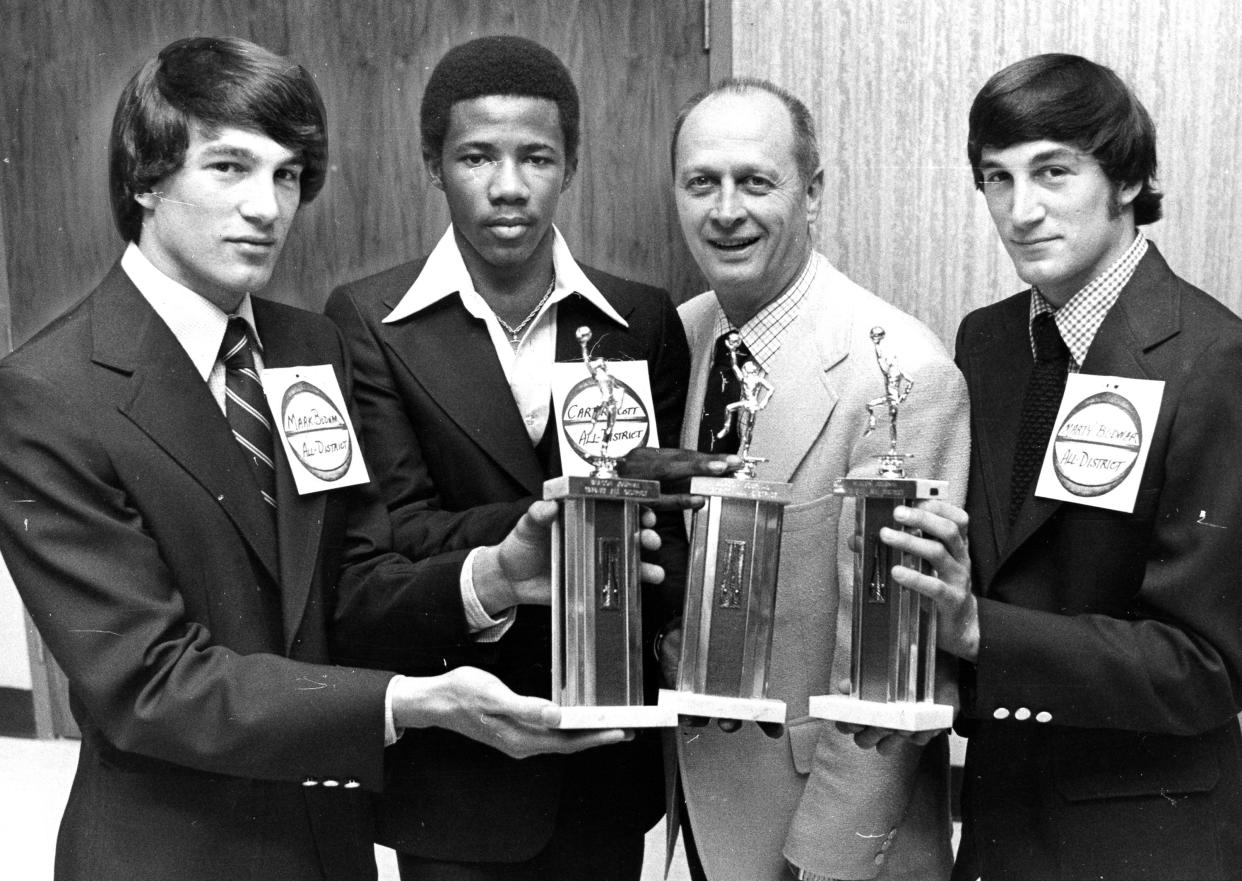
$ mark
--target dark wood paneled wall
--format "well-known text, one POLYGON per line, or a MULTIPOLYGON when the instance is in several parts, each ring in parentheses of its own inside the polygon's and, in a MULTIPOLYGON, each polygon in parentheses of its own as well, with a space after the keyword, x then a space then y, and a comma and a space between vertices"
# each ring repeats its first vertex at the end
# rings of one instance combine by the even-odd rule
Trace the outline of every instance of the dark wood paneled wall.
POLYGON ((19 343, 91 288, 121 252, 122 244, 111 222, 106 185, 107 134, 117 94, 142 60, 176 38, 200 34, 236 34, 288 55, 311 69, 322 91, 330 118, 331 170, 323 194, 305 209, 267 295, 318 310, 333 285, 426 252, 448 224, 442 194, 431 188, 422 169, 418 140, 418 102, 433 65, 450 46, 476 36, 511 32, 536 39, 561 56, 575 76, 583 102, 583 140, 579 174, 561 202, 557 223, 580 258, 617 274, 663 285, 680 301, 704 287, 679 234, 669 188, 668 135, 677 106, 708 82, 701 3, 636 0, 208 0, 201 2, 118 2, 114 0, 5 0, 0 38, 0 194, 13 342, 19 343))

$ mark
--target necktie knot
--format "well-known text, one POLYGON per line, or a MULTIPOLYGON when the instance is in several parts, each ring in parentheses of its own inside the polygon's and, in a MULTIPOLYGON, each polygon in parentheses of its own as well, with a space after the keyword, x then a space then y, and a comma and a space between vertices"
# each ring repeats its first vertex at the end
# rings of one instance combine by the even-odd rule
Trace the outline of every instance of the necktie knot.
POLYGON ((1050 312, 1043 312, 1036 316, 1032 325, 1032 333, 1037 361, 1050 362, 1064 361, 1068 357, 1069 352, 1056 324, 1054 314, 1050 312))
POLYGON ((238 316, 230 316, 222 342, 219 355, 220 360, 229 371, 242 369, 254 371, 254 361, 249 326, 245 319, 238 316))

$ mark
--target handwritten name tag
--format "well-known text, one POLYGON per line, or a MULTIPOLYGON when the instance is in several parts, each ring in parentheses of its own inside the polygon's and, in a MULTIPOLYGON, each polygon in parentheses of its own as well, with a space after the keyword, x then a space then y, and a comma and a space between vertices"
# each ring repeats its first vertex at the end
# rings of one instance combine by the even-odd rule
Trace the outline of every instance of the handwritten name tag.
POLYGON ((331 365, 320 365, 266 369, 262 371, 262 382, 279 441, 284 445, 298 492, 303 495, 328 489, 366 483, 369 479, 341 390, 331 365))
POLYGON ((1131 513, 1150 449, 1152 433, 1164 390, 1163 381, 1082 374, 1070 374, 1036 486, 1036 496, 1131 513))

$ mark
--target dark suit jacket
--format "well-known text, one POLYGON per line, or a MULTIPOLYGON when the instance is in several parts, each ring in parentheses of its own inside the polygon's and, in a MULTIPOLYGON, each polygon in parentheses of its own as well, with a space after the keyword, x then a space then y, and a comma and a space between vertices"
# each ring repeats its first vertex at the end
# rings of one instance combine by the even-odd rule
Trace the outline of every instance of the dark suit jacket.
POLYGON ((1024 387, 1030 370, 1027 292, 967 315, 959 331, 956 356, 971 392, 973 460, 967 508, 982 639, 973 687, 965 696, 967 753, 961 878, 973 851, 985 878, 1225 879, 1242 877, 1242 746, 1236 714, 1242 701, 1242 475, 1242 322, 1220 304, 1173 274, 1153 244, 1105 319, 1086 357, 1082 372, 1165 381, 1163 397, 1133 514, 1029 497, 1012 530, 1006 526, 1010 475, 1024 387))
MULTIPOLYGON (((40 633, 69 677, 72 709, 83 735, 79 766, 60 829, 56 878, 103 881, 364 879, 376 874, 364 791, 382 788, 384 691, 392 674, 328 666, 327 622, 336 614, 341 634, 381 641, 369 624, 388 615, 417 629, 402 634, 438 654, 467 635, 460 603, 454 608, 461 554, 417 566, 386 552, 391 536, 383 507, 366 488, 298 496, 283 457, 278 451, 278 536, 223 414, 178 341, 117 266, 92 294, 0 364, 0 547, 40 633), (356 603, 359 592, 380 602, 356 603)), ((320 316, 255 299, 254 312, 268 367, 331 363, 348 389, 343 349, 334 327, 320 316)))
MULTIPOLYGON (((421 272, 421 259, 340 288, 329 299, 326 312, 343 330, 356 375, 354 394, 364 428, 366 456, 383 485, 400 551, 419 554, 497 542, 542 490, 543 480, 560 472, 554 434, 548 430, 542 455, 533 448, 484 324, 470 316, 455 295, 393 325, 382 323, 421 272)), ((649 829, 663 810, 658 738, 651 731, 630 743, 568 757, 542 756, 517 761, 446 731, 409 731, 389 753, 388 784, 379 809, 380 842, 436 860, 525 861, 542 849, 551 835, 564 779, 570 774, 588 789, 586 809, 600 812, 620 830, 649 829)), ((593 353, 612 360, 647 359, 661 443, 674 446, 679 438, 689 357, 681 325, 666 293, 583 267, 585 272, 630 326, 619 327, 581 296, 571 296, 558 305, 557 360, 581 360, 574 330, 585 323, 594 330, 593 353)), ((439 669, 469 662, 493 671, 519 693, 547 696, 550 690, 550 617, 548 608, 522 607, 514 626, 500 641, 442 661, 439 669)), ((648 633, 681 607, 680 591, 650 587, 643 594, 648 633)), ((666 543, 685 543, 681 517, 673 513, 662 521, 666 543)), ((378 654, 358 661, 409 667, 410 660, 378 654)), ((680 575, 672 566, 666 584, 681 585, 680 575)), ((651 692, 656 687, 654 663, 647 663, 651 692)))

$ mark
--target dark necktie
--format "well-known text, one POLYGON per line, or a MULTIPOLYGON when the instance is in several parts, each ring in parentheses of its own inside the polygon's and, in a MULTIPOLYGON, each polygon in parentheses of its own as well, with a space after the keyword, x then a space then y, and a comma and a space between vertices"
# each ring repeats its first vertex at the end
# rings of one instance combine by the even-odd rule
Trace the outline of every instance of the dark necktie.
POLYGON ((226 369, 226 415, 235 438, 245 452, 263 499, 274 510, 276 506, 272 431, 261 383, 255 367, 249 328, 245 320, 233 315, 229 320, 221 347, 220 358, 226 369))
POLYGON ((1034 318, 1032 326, 1036 360, 1025 392, 1011 478, 1009 521, 1013 523, 1040 468, 1066 382, 1069 352, 1056 326, 1053 313, 1045 311, 1034 318))
MULTIPOLYGON (((716 340, 712 363, 708 376, 700 425, 698 448, 700 452, 719 454, 736 454, 741 446, 736 423, 724 438, 715 437, 725 424, 727 405, 738 401, 741 395, 741 385, 734 371, 730 351, 725 342, 727 333, 716 340)), ((753 358, 743 342, 737 351, 739 365, 753 358)))

